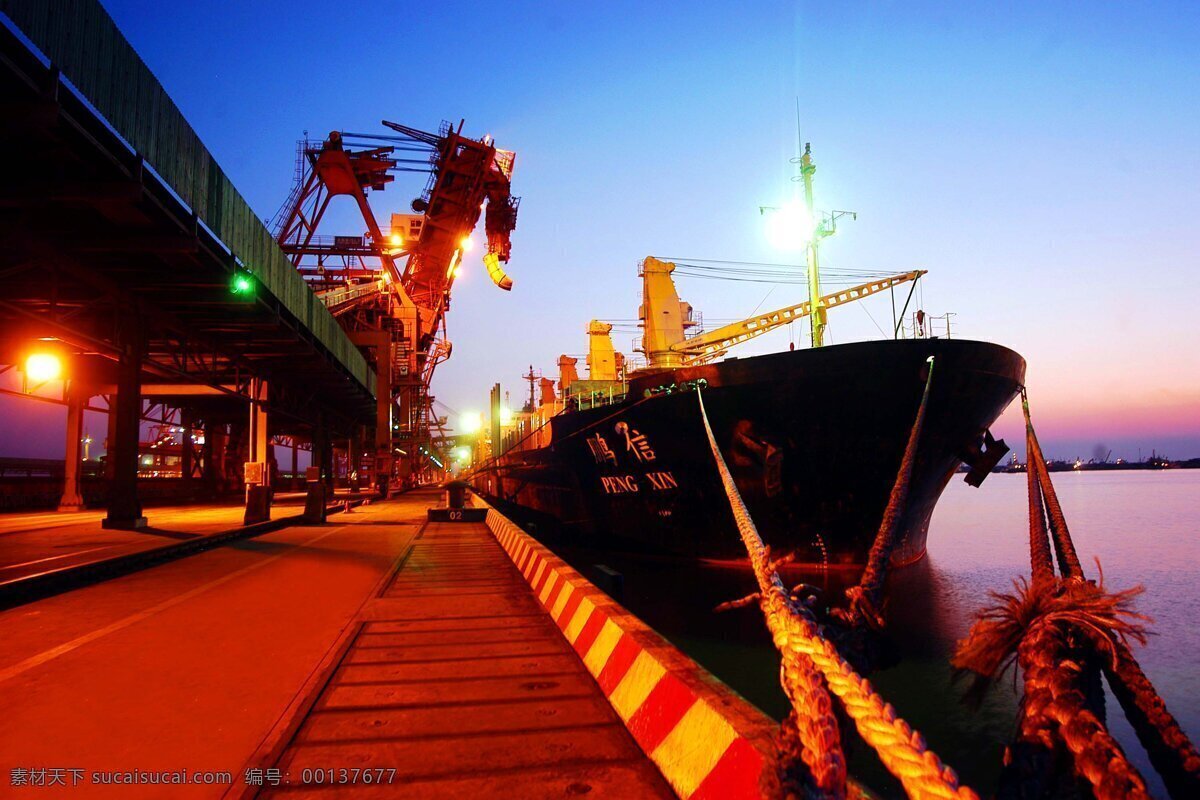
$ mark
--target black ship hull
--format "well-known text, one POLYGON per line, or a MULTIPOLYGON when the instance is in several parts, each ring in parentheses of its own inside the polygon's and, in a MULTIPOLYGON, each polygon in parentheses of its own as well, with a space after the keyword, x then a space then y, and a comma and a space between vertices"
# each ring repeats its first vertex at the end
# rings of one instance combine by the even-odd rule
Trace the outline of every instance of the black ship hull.
POLYGON ((695 390, 661 392, 662 387, 704 379, 703 398, 714 435, 759 531, 775 553, 794 552, 798 563, 832 566, 862 564, 879 526, 922 395, 929 356, 934 356, 934 372, 926 420, 917 453, 900 544, 894 552, 893 563, 910 563, 924 555, 929 521, 938 498, 961 462, 977 449, 984 432, 1014 398, 1024 380, 1025 361, 1012 350, 984 342, 932 339, 856 343, 755 357, 640 376, 631 382, 628 399, 611 405, 559 414, 551 419, 550 445, 534 449, 514 448, 476 470, 472 483, 484 496, 519 515, 553 519, 562 532, 585 546, 656 552, 701 559, 740 560, 745 556, 704 430, 695 390))

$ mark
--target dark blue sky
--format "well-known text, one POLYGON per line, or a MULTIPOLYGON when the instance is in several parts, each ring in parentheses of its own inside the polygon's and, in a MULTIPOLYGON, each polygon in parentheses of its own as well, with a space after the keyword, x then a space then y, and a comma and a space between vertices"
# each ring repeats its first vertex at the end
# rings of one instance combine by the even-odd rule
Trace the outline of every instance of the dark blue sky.
MULTIPOLYGON (((1088 457, 1101 441, 1127 457, 1156 446, 1177 455, 1200 455, 1200 324, 1196 310, 1200 204, 1200 13, 1196 4, 996 3, 472 3, 158 2, 107 0, 106 6, 260 216, 272 216, 291 187, 295 139, 336 129, 370 131, 384 118, 427 129, 466 117, 466 131, 518 152, 514 191, 524 197, 509 271, 517 284, 510 295, 494 289, 475 261, 457 285, 449 322, 456 353, 435 381, 435 394, 455 410, 481 409, 495 379, 520 396, 519 376, 531 363, 551 375, 559 353, 581 353, 589 318, 635 318, 639 292, 636 263, 646 255, 777 262, 756 207, 786 200, 795 149, 795 102, 817 158, 818 206, 859 211, 823 252, 830 267, 888 270, 929 268, 920 300, 929 313, 956 312, 954 333, 1007 344, 1028 357, 1031 400, 1054 455, 1088 457)), ((737 317, 804 299, 804 287, 681 280, 680 293, 710 319, 737 317)), ((831 315, 832 341, 877 338, 890 323, 890 305, 884 297, 831 315)), ((420 179, 373 197, 378 216, 403 209, 421 187, 420 179)), ((765 336, 742 355, 784 348, 800 330, 765 336)), ((616 344, 629 353, 633 332, 621 332, 616 344)), ((1016 434, 1011 414, 1001 434, 1016 434)))

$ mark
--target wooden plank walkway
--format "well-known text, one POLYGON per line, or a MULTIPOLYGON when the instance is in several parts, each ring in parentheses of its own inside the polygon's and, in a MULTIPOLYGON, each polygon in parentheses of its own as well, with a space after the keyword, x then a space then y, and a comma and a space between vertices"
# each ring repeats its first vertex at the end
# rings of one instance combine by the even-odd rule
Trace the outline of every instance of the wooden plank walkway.
POLYGON ((265 785, 260 796, 302 797, 402 795, 407 798, 667 798, 675 795, 632 738, 580 660, 483 523, 428 523, 394 577, 364 611, 352 637, 301 723, 266 768, 278 769, 279 786, 265 785))

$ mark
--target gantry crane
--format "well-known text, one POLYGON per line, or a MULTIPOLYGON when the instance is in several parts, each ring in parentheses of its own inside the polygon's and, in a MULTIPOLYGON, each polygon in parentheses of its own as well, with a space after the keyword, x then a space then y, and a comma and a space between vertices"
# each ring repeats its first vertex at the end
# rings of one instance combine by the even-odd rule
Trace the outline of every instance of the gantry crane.
POLYGON ((442 428, 429 390, 436 367, 451 354, 445 321, 453 286, 481 215, 485 213, 486 251, 482 257, 490 278, 502 289, 511 290, 512 282, 499 265, 509 260, 519 201, 510 192, 515 153, 496 148, 490 137, 474 140, 444 122, 437 135, 383 120, 393 134, 332 133, 322 142, 303 140, 298 147, 295 187, 275 218, 274 234, 281 248, 372 363, 378 380, 373 473, 383 490, 392 474, 404 480, 419 475, 440 449, 431 430, 442 428), (378 224, 367 198, 368 191, 381 191, 402 172, 427 172, 430 176, 423 193, 411 202, 412 215, 394 214, 387 232, 378 224), (366 233, 328 236, 317 234, 333 197, 351 196, 362 218, 366 233))

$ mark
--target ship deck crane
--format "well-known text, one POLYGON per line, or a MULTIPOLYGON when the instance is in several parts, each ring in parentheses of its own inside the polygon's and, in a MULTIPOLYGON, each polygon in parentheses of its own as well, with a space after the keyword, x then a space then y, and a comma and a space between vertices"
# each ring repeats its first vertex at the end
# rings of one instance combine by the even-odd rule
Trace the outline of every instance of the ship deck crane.
MULTIPOLYGON (((675 263, 648 257, 643 262, 644 303, 641 315, 645 329, 643 348, 652 368, 670 368, 701 365, 724 355, 729 349, 796 320, 812 316, 814 305, 811 300, 749 317, 705 333, 687 337, 684 330, 691 324, 691 306, 679 300, 671 273, 677 267, 675 263)), ((911 281, 916 281, 928 271, 914 270, 880 278, 822 296, 816 306, 819 310, 851 303, 911 281)))
MULTIPOLYGON (((728 349, 796 320, 810 316, 813 312, 813 305, 809 300, 794 305, 750 317, 686 339, 671 348, 685 356, 684 365, 689 366, 705 363, 723 355, 728 349)), ((922 269, 885 277, 825 295, 820 298, 819 308, 827 309, 853 302, 911 281, 915 281, 928 272, 922 269)))

